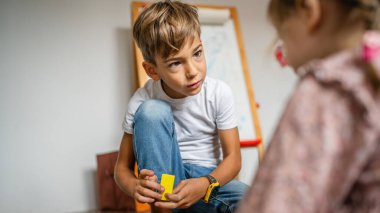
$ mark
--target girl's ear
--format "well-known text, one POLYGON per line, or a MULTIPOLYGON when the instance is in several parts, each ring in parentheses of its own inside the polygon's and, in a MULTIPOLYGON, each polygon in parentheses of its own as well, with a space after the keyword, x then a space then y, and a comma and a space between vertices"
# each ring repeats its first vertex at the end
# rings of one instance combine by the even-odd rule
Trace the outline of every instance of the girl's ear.
POLYGON ((155 81, 159 80, 160 78, 159 74, 157 73, 157 69, 155 65, 149 62, 145 61, 144 62, 143 60, 142 65, 147 75, 155 81))
POLYGON ((321 23, 322 19, 322 6, 320 0, 303 0, 303 5, 302 5, 306 14, 305 13, 307 20, 307 28, 309 32, 313 32, 317 30, 319 27, 321 23))

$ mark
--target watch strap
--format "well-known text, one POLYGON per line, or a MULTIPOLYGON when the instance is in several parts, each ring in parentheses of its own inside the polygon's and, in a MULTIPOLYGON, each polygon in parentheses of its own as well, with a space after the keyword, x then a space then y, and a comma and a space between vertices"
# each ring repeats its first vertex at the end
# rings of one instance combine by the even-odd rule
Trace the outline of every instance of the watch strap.
POLYGON ((210 175, 205 175, 207 176, 203 176, 205 177, 209 180, 210 184, 212 183, 216 183, 219 181, 217 181, 215 177, 214 179, 214 177, 210 175))
POLYGON ((208 187, 205 195, 202 200, 206 203, 208 203, 212 198, 212 193, 215 189, 219 187, 219 183, 214 177, 210 175, 205 175, 207 176, 203 176, 201 177, 206 177, 210 183, 208 187))

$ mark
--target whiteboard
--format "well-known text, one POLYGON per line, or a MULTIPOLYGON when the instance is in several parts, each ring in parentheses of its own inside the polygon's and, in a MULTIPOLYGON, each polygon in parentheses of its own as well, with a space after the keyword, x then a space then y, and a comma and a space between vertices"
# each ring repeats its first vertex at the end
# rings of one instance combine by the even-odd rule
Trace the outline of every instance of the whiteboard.
POLYGON ((235 27, 232 18, 223 24, 213 25, 207 25, 203 24, 201 27, 201 37, 204 48, 207 65, 207 75, 225 82, 231 87, 234 95, 234 102, 235 102, 239 133, 241 140, 247 140, 257 138, 254 129, 252 115, 250 108, 248 94, 242 70, 243 68, 235 31, 235 27))

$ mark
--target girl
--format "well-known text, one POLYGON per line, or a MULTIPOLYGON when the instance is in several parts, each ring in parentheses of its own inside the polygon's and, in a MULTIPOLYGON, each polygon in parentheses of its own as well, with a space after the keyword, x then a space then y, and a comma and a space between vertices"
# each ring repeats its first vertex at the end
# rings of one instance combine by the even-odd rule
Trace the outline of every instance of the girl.
POLYGON ((268 149, 266 156, 250 189, 242 202, 238 212, 359 212, 380 212, 380 96, 379 92, 380 62, 380 35, 372 30, 377 30, 380 11, 380 0, 270 0, 268 12, 270 19, 274 25, 283 44, 287 61, 299 77, 299 81, 279 123, 268 149))

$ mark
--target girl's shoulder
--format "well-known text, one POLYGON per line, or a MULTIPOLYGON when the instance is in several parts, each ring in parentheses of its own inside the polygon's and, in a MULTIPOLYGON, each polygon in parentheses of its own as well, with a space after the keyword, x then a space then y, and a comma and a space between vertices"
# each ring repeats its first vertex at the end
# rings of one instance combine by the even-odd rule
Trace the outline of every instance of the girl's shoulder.
POLYGON ((364 93, 370 94, 372 92, 370 88, 368 80, 366 76, 366 67, 365 65, 358 56, 357 51, 350 50, 352 51, 345 51, 337 53, 331 56, 324 59, 316 60, 312 61, 301 67, 297 71, 297 73, 300 77, 300 83, 304 82, 311 82, 313 81, 321 87, 324 88, 334 90, 338 90, 348 94, 357 95, 355 94, 359 89, 364 93))
MULTIPOLYGON (((325 59, 313 61, 300 68, 296 73, 301 77, 294 93, 295 102, 312 102, 316 105, 320 105, 320 109, 325 109, 322 111, 327 112, 335 109, 337 113, 343 109, 347 109, 355 111, 360 111, 369 116, 357 115, 365 119, 369 117, 380 120, 380 112, 379 108, 380 98, 379 94, 372 87, 367 75, 367 65, 363 60, 359 52, 354 50, 347 50, 333 55, 325 59)), ((373 125, 378 126, 375 122, 367 120, 373 125)), ((347 112, 349 117, 349 110, 347 112)))

